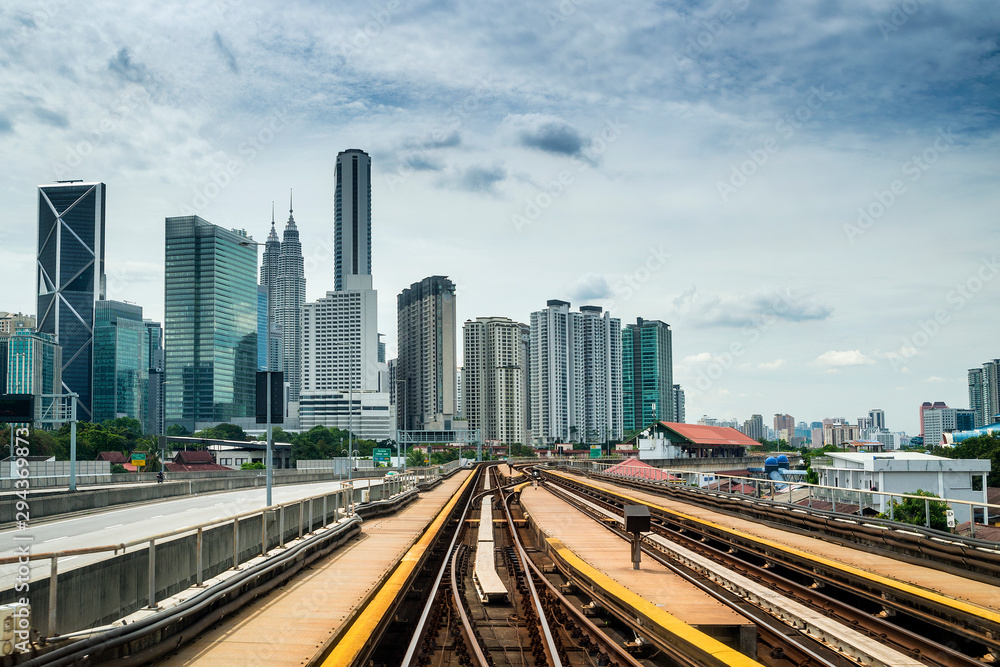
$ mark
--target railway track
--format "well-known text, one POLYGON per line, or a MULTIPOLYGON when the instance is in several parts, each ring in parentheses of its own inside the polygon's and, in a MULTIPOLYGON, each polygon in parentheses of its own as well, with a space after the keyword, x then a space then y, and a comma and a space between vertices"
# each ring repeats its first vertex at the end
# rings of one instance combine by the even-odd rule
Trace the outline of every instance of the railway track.
MULTIPOLYGON (((885 591, 883 596, 856 589, 835 578, 828 578, 814 568, 792 567, 766 553, 756 553, 744 542, 728 542, 716 533, 705 531, 651 508, 654 536, 645 540, 644 552, 687 577, 699 580, 704 587, 712 588, 720 595, 743 600, 741 606, 746 614, 746 598, 757 598, 756 603, 765 608, 748 614, 758 625, 761 641, 767 648, 767 655, 757 654, 761 658, 785 656, 793 664, 844 664, 844 654, 853 654, 852 663, 877 664, 876 649, 863 656, 859 644, 878 644, 894 651, 913 663, 946 667, 980 665, 994 647, 995 636, 983 636, 959 620, 932 619, 916 610, 886 605, 895 602, 891 591, 885 591), (790 642, 789 625, 804 625, 797 620, 789 621, 788 607, 765 599, 747 584, 731 584, 737 578, 753 582, 840 625, 846 634, 861 635, 862 640, 847 643, 813 630, 825 643, 819 644, 795 630, 796 639, 790 642), (773 614, 785 617, 783 621, 774 622, 773 614), (830 652, 831 645, 841 650, 830 652)), ((558 476, 546 475, 548 485, 556 487, 566 500, 614 531, 607 521, 609 514, 620 517, 625 503, 621 495, 610 493, 558 476)))

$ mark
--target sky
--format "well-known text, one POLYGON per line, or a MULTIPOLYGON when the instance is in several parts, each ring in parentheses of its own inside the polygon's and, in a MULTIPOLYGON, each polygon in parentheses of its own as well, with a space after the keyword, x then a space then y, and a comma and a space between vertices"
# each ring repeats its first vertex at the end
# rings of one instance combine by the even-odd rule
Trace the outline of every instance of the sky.
POLYGON ((524 322, 550 298, 603 306, 624 323, 657 318, 672 326, 675 381, 686 390, 688 422, 790 413, 797 421, 858 417, 881 407, 890 429, 918 433, 918 406, 928 400, 968 408, 967 370, 999 356, 998 326, 1000 5, 991 1, 836 2, 832 0, 600 3, 595 0, 321 2, 317 0, 142 3, 7 0, 0 13, 0 310, 34 313, 37 185, 70 178, 107 183, 107 297, 141 304, 146 318, 163 319, 164 217, 192 214, 265 240, 274 201, 280 234, 291 189, 304 251, 309 301, 333 289, 333 203, 335 155, 351 147, 366 150, 373 158, 373 277, 390 358, 396 348, 395 296, 428 275, 447 275, 456 283, 458 319, 503 315, 524 322))

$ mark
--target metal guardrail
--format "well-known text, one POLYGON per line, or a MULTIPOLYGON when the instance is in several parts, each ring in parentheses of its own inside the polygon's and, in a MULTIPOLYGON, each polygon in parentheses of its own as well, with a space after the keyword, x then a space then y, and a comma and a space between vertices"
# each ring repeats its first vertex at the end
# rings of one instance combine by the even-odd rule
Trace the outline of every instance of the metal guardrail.
MULTIPOLYGON (((811 510, 813 501, 832 503, 831 511, 837 512, 837 504, 846 505, 855 504, 851 501, 856 498, 859 509, 866 507, 876 509, 879 504, 875 499, 881 499, 888 508, 888 519, 894 521, 895 500, 913 499, 923 501, 925 506, 925 527, 930 529, 930 502, 944 502, 950 505, 964 505, 970 507, 970 517, 974 518, 976 508, 983 508, 987 517, 991 509, 1000 514, 1000 505, 966 500, 939 498, 910 494, 824 486, 795 481, 778 481, 767 479, 684 470, 653 468, 636 468, 634 474, 612 473, 605 472, 614 464, 592 462, 585 460, 562 460, 557 465, 590 471, 610 477, 637 480, 655 483, 692 485, 702 488, 698 482, 703 476, 710 475, 714 478, 712 485, 719 483, 719 488, 711 490, 738 495, 780 501, 784 491, 780 486, 787 487, 789 504, 793 504, 793 491, 803 488, 807 489, 807 496, 798 500, 805 500, 811 510), (728 481, 730 490, 735 484, 740 486, 739 492, 727 491, 721 488, 728 481), (678 479, 669 481, 658 478, 663 472, 678 479), (744 493, 743 488, 749 486, 755 488, 752 494, 744 493), (761 489, 766 489, 768 493, 762 493, 761 489)), ((976 523, 973 519, 970 526, 971 536, 975 536, 976 523)))
MULTIPOLYGON (((283 547, 286 542, 284 520, 285 508, 293 506, 299 506, 299 539, 303 534, 303 517, 308 516, 308 525, 313 526, 313 502, 322 499, 324 518, 328 513, 328 498, 334 498, 334 512, 344 511, 345 517, 353 516, 356 504, 354 482, 345 480, 340 490, 267 507, 129 542, 52 552, 26 554, 0 558, 0 565, 19 564, 26 568, 25 561, 50 560, 49 589, 49 637, 58 636, 57 616, 58 590, 58 564, 60 558, 99 553, 124 554, 128 549, 145 544, 149 550, 148 569, 148 609, 157 609, 155 566, 156 547, 158 542, 185 535, 196 534, 196 586, 204 586, 203 535, 205 529, 233 524, 233 568, 260 555, 266 555, 269 549, 283 547), (239 556, 240 521, 261 515, 261 552, 240 561, 239 556), (279 531, 277 547, 271 547, 267 534, 267 514, 278 513, 279 531), (303 513, 308 502, 308 514, 303 513)), ((415 472, 382 478, 382 498, 386 498, 386 488, 391 496, 415 488, 421 479, 437 475, 437 471, 426 469, 425 475, 420 475, 415 472)))

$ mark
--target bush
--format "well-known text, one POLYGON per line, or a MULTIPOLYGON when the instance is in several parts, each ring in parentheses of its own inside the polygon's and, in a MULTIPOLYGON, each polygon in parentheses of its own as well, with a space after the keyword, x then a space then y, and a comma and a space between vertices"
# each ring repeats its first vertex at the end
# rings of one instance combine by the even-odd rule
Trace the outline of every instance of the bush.
MULTIPOLYGON (((892 514, 893 520, 913 525, 922 526, 926 525, 925 520, 925 501, 918 498, 907 498, 903 502, 891 501, 893 507, 892 514)), ((941 501, 931 501, 929 505, 930 509, 930 527, 935 529, 948 531, 946 512, 949 508, 948 503, 941 501)), ((918 489, 918 490, 906 495, 912 495, 933 498, 940 498, 935 494, 918 489)), ((889 519, 889 513, 879 514, 879 518, 889 519)))
POLYGON ((241 470, 254 470, 265 469, 266 467, 264 463, 260 461, 254 461, 252 462, 246 462, 241 465, 241 470))
POLYGON ((110 470, 111 473, 114 474, 126 473, 128 472, 124 466, 120 464, 112 464, 110 470))

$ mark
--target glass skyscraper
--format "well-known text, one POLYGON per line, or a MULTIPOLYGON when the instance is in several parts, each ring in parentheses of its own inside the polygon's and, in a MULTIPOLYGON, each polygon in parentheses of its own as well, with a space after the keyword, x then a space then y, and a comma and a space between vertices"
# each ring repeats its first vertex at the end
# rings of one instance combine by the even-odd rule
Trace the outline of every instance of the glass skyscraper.
POLYGON ((141 306, 112 300, 100 300, 95 305, 93 388, 93 422, 98 423, 119 417, 126 417, 138 420, 143 429, 147 428, 150 354, 147 326, 143 319, 141 306))
POLYGON ((358 149, 350 149, 337 154, 335 175, 335 291, 371 287, 371 160, 367 153, 358 149), (360 282, 354 276, 362 276, 360 282))
POLYGON ((192 431, 208 425, 254 416, 255 372, 257 367, 258 305, 256 245, 241 231, 223 229, 196 216, 166 218, 165 273, 165 341, 166 427, 178 424, 192 431))
POLYGON ((670 326, 660 321, 637 318, 637 324, 628 324, 622 334, 622 365, 624 428, 628 431, 642 429, 655 421, 676 422, 678 417, 675 413, 675 406, 672 367, 672 339, 670 326))
POLYGON ((78 394, 78 417, 86 422, 92 420, 92 381, 94 306, 96 300, 105 298, 105 184, 74 181, 66 181, 38 187, 37 300, 37 331, 52 335, 62 349, 61 385, 56 392, 74 392, 78 394))
MULTIPOLYGON (((3 392, 13 394, 32 394, 37 395, 59 393, 61 390, 62 348, 56 344, 54 335, 23 329, 17 331, 0 346, 0 350, 5 350, 5 354, 0 358, 0 362, 4 367, 4 372, 0 376, 4 378, 4 383, 0 388, 3 392)), ((36 398, 35 403, 36 418, 41 416, 49 402, 36 398)), ((45 424, 43 428, 57 428, 59 424, 45 424)))

